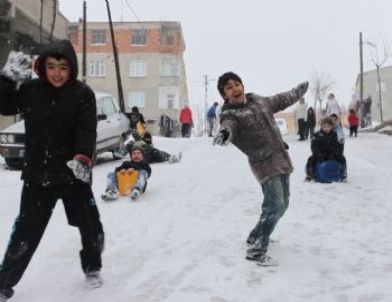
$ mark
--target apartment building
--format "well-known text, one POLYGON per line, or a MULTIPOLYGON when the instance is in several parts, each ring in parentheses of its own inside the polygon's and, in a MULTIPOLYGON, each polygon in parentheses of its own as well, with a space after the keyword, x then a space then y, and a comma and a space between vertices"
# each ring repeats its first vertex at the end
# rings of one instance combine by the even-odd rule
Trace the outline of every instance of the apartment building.
MULTIPOLYGON (((188 103, 188 96, 185 65, 183 56, 185 49, 185 44, 180 22, 114 22, 113 27, 118 54, 125 107, 126 112, 130 112, 133 106, 137 106, 148 122, 148 127, 154 134, 158 133, 160 116, 164 113, 174 120, 178 120, 179 111, 184 103, 188 103)), ((105 22, 87 22, 86 47, 87 51, 87 68, 86 81, 93 89, 110 93, 118 97, 115 66, 109 24, 105 22)), ((82 22, 69 24, 69 37, 75 48, 80 66, 82 71, 82 22)))
MULTIPOLYGON (((68 20, 58 11, 58 1, 50 0, 0 0, 0 66, 3 66, 11 50, 20 50, 31 54, 35 54, 41 44, 45 44, 49 42, 50 38, 55 39, 63 39, 67 37, 68 20)), ((17 117, 6 117, 0 116, 0 129, 1 129, 13 122, 16 121, 17 117)))

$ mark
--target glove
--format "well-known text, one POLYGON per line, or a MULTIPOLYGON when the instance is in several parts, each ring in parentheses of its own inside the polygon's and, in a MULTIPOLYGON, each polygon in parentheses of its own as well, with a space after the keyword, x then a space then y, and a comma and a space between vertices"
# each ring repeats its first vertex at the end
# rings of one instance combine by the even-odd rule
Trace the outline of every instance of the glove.
POLYGON ((24 52, 19 52, 11 51, 8 56, 7 61, 2 70, 1 74, 6 77, 16 82, 23 81, 31 78, 32 70, 32 61, 29 55, 22 53, 24 52))
POLYGON ((91 180, 92 164, 91 159, 86 156, 82 155, 75 155, 73 160, 71 160, 66 163, 67 165, 72 171, 75 177, 76 178, 88 184, 91 180))
POLYGON ((222 128, 214 139, 213 141, 213 145, 217 144, 220 145, 226 145, 230 143, 231 139, 231 133, 229 129, 227 128, 222 128))
POLYGON ((303 96, 307 91, 308 90, 309 82, 307 81, 305 82, 304 82, 300 84, 296 87, 297 93, 299 98, 303 96))

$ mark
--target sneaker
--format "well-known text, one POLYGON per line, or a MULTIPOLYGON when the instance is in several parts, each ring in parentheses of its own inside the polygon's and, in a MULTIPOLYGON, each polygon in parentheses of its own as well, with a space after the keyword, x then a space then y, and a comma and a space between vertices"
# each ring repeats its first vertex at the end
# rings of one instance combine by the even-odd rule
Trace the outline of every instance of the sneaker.
POLYGON ((114 188, 107 188, 105 191, 105 193, 101 195, 102 200, 107 201, 112 201, 117 199, 118 197, 118 193, 116 189, 114 188))
POLYGON ((343 176, 340 181, 341 182, 347 182, 347 176, 343 176))
POLYGON ((176 155, 171 155, 168 160, 168 161, 171 165, 173 163, 177 163, 178 161, 178 159, 176 155))
POLYGON ((92 272, 88 272, 84 275, 86 276, 86 280, 88 287, 93 288, 97 288, 102 286, 103 284, 103 280, 101 276, 99 271, 90 271, 92 272))
POLYGON ((257 265, 262 266, 277 266, 278 264, 278 262, 272 258, 264 254, 258 259, 257 264, 257 265))
POLYGON ((307 176, 308 177, 305 177, 304 181, 306 182, 310 182, 311 180, 311 178, 307 176))
POLYGON ((134 189, 133 189, 130 195, 130 197, 132 200, 136 200, 141 194, 140 189, 136 188, 134 189))
POLYGON ((12 289, 1 289, 0 292, 0 302, 5 302, 13 296, 14 292, 14 290, 12 289))

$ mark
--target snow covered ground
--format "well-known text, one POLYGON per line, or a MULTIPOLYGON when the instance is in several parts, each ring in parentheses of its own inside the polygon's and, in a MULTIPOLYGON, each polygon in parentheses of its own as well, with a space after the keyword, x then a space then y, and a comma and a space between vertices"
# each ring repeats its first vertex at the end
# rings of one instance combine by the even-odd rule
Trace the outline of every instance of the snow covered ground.
MULTIPOLYGON (((345 150, 348 164, 348 182, 330 184, 304 183, 304 165, 310 151, 308 142, 298 142, 294 136, 286 136, 295 168, 291 178, 291 196, 289 209, 281 220, 272 236, 276 241, 270 246, 270 255, 280 263, 277 267, 261 267, 244 259, 246 236, 258 219, 262 197, 261 190, 252 175, 244 156, 232 146, 224 147, 213 147, 207 138, 178 139, 155 138, 156 146, 169 152, 184 151, 183 161, 179 165, 155 164, 146 194, 137 203, 126 198, 110 203, 103 203, 99 197, 105 188, 105 175, 120 163, 110 160, 110 153, 94 169, 94 188, 106 234, 106 248, 103 255, 103 276, 106 284, 100 289, 86 289, 79 263, 80 238, 77 229, 67 226, 62 203, 58 203, 45 235, 11 301, 48 302, 59 301, 150 302, 154 301, 205 302, 275 302, 310 301, 315 302, 392 301, 392 257, 392 137, 375 134, 360 134, 359 138, 347 138, 345 150)), ((0 168, 0 256, 4 254, 13 221, 18 212, 21 185, 20 172, 5 170, 3 163, 0 168)))

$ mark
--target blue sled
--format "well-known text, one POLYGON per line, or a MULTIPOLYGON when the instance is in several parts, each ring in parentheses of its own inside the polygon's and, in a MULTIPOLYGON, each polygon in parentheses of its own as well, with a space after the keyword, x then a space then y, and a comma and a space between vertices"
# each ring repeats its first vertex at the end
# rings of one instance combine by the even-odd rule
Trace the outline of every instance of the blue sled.
POLYGON ((342 165, 340 162, 333 160, 327 160, 325 161, 317 162, 315 166, 315 180, 318 182, 328 183, 340 181, 342 180, 342 165))

